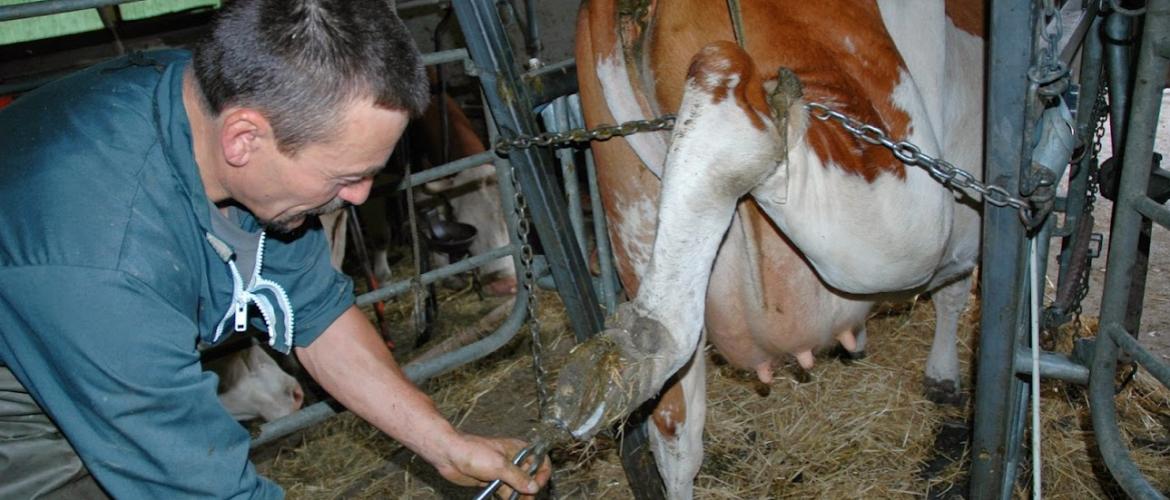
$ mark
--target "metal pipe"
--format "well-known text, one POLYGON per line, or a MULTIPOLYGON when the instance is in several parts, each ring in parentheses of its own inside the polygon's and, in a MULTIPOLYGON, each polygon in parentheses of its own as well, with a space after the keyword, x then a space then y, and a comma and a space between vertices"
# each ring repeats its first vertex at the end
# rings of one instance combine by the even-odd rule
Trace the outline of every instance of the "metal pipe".
MULTIPOLYGON (((73 72, 69 71, 45 77, 41 77, 25 81, 0 84, 0 95, 17 94, 30 91, 73 72)), ((460 48, 428 53, 422 55, 423 64, 427 66, 444 64, 454 62, 464 62, 471 61, 466 49, 460 48)), ((24 6, 33 4, 20 4, 24 6)), ((0 7, 1 11, 6 7, 0 7)))
POLYGON ((34 2, 0 6, 0 21, 4 21, 76 11, 127 3, 136 0, 45 0, 34 2))
MULTIPOLYGON (((1008 465, 1013 459, 1019 440, 1012 437, 1012 429, 1020 427, 1026 393, 1012 366, 1021 337, 1025 333, 1027 312, 1022 291, 1024 268, 1024 232, 1016 212, 984 203, 982 258, 983 272, 981 330, 976 381, 974 386, 975 406, 970 491, 972 500, 1009 498, 1016 470, 1008 465)), ((1029 0, 993 1, 990 8, 989 56, 985 130, 985 181, 1018 194, 1020 177, 1028 162, 1024 140, 1026 104, 1028 93, 1026 74, 1030 66, 1034 45, 1031 38, 1037 14, 1029 0)))
MULTIPOLYGON (((518 285, 523 286, 522 262, 520 249, 525 242, 521 241, 518 234, 519 218, 516 207, 513 171, 511 163, 506 159, 500 159, 496 162, 497 188, 500 198, 502 211, 504 212, 509 241, 518 249, 512 256, 513 260, 513 268, 518 285)), ((499 138, 499 132, 491 113, 484 113, 489 143, 494 144, 499 138)), ((486 102, 486 98, 481 94, 481 100, 486 102)))
POLYGON ((422 54, 422 63, 427 66, 466 61, 470 59, 467 50, 463 48, 458 48, 422 54))
MULTIPOLYGON (((594 160, 591 149, 586 149, 583 153, 585 160, 587 179, 591 202, 595 240, 595 247, 598 253, 601 275, 598 286, 603 306, 608 313, 616 312, 617 297, 621 287, 617 275, 613 259, 607 224, 607 218, 602 202, 594 160)), ((570 116, 573 128, 584 128, 585 124, 579 94, 574 94, 569 97, 570 116)))
POLYGON ((396 6, 396 10, 400 12, 403 11, 420 8, 435 6, 440 6, 449 4, 451 0, 410 0, 412 1, 401 2, 396 6))
MULTIPOLYGON (((1132 17, 1112 11, 1106 18, 1104 24, 1105 63, 1109 79, 1111 140, 1113 145, 1124 145, 1128 122, 1127 116, 1131 91, 1132 50, 1131 46, 1134 38, 1132 17)), ((1113 154, 1120 158, 1119 151, 1115 149, 1113 154)))
POLYGON ((1114 396, 1114 382, 1118 352, 1118 343, 1135 344, 1119 337, 1131 335, 1129 331, 1115 332, 1125 321, 1142 222, 1141 216, 1135 209, 1139 200, 1146 197, 1151 169, 1150 157, 1165 77, 1170 64, 1165 57, 1158 54, 1159 47, 1164 47, 1170 37, 1170 0, 1150 0, 1147 4, 1143 41, 1139 50, 1137 72, 1127 136, 1124 148, 1121 182, 1113 218, 1101 314, 1102 330, 1109 335, 1098 335, 1091 371, 1089 389, 1093 428, 1101 455, 1114 477, 1129 496, 1136 498, 1164 498, 1144 477, 1133 462, 1126 444, 1119 431, 1114 396))
POLYGON ((1131 355, 1135 360, 1161 383, 1165 386, 1170 387, 1170 366, 1161 361, 1146 349, 1131 335, 1119 325, 1114 323, 1105 326, 1100 330, 1117 342, 1120 348, 1131 355))
MULTIPOLYGON (((1089 368, 1076 362, 1065 354, 1046 352, 1040 352, 1040 372, 1042 377, 1048 379, 1056 379, 1083 385, 1088 384, 1089 368)), ((1014 362, 1015 372, 1024 375, 1032 375, 1031 348, 1023 347, 1016 351, 1014 362)))
POLYGON ((492 149, 419 172, 412 173, 408 179, 403 179, 392 186, 388 184, 376 185, 372 190, 371 197, 384 196, 393 192, 403 191, 409 187, 414 187, 442 178, 459 173, 464 170, 487 163, 501 161, 492 149))
POLYGON ((1164 205, 1160 204, 1148 197, 1142 197, 1135 200, 1135 204, 1134 208, 1141 214, 1157 223, 1165 228, 1170 228, 1170 210, 1164 205))
MULTIPOLYGON (((582 256, 587 258, 587 243, 584 227, 584 215, 581 202, 580 189, 576 166, 573 157, 573 148, 558 148, 556 152, 556 156, 560 163, 569 218, 572 230, 577 239, 582 256)), ((546 128, 560 132, 570 129, 570 120, 568 116, 568 108, 565 96, 555 100, 541 113, 542 117, 546 117, 546 128)))
MULTIPOLYGON (((499 258, 508 256, 517 251, 517 247, 514 243, 506 246, 499 247, 472 257, 423 273, 419 279, 422 285, 428 285, 445 278, 469 271, 499 258)), ((354 303, 360 307, 375 303, 403 293, 411 289, 412 285, 412 280, 401 280, 358 296, 354 303)))
MULTIPOLYGON (((1076 26, 1069 36, 1060 55, 1060 59, 1065 65, 1065 67, 1071 67, 1072 59, 1091 28, 1095 34, 1099 28, 1097 21, 1100 1, 1090 1, 1084 11, 1076 26)), ((1054 22, 1061 22, 1060 15, 1054 22)))
MULTIPOLYGON (((583 340, 602 330, 604 322, 584 259, 580 255, 575 235, 566 229, 569 225, 563 198, 555 183, 546 174, 552 159, 546 150, 534 149, 512 150, 509 156, 519 180, 544 251, 548 258, 570 323, 578 340, 583 340)), ((494 119, 507 136, 531 135, 537 130, 530 93, 524 85, 494 4, 489 0, 468 0, 452 3, 464 34, 469 51, 477 67, 482 89, 494 119)))

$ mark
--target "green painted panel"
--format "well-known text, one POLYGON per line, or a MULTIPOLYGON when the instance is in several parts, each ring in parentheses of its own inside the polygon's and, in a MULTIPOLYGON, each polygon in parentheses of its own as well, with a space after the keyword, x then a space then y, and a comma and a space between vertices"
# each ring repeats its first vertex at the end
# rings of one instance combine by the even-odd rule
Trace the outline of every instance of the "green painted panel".
MULTIPOLYGON (((13 20, 0 22, 0 45, 74 34, 104 29, 96 9, 84 10, 31 18, 13 20)), ((144 0, 120 5, 122 19, 128 21, 137 20, 199 7, 220 7, 220 0, 144 0)), ((10 5, 35 2, 39 0, 0 0, 0 5, 10 5)))
POLYGON ((197 7, 210 6, 218 8, 220 4, 220 0, 144 0, 120 5, 122 19, 127 21, 142 19, 189 9, 197 7))
MULTIPOLYGON (((103 28, 101 21, 95 8, 81 11, 70 12, 34 18, 12 20, 0 22, 0 44, 7 44, 73 34, 101 29, 103 28)), ((0 5, 9 5, 29 3, 36 0, 0 0, 0 5)))

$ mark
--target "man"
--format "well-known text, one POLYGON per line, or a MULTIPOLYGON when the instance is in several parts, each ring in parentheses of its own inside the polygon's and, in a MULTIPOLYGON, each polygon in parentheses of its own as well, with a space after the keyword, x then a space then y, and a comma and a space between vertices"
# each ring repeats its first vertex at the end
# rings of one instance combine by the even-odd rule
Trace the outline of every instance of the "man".
POLYGON ((374 174, 386 163, 410 116, 422 112, 428 93, 417 49, 389 4, 379 0, 241 0, 228 7, 195 52, 163 51, 114 60, 50 84, 15 101, 0 114, 0 472, 0 498, 87 498, 281 497, 281 489, 258 475, 248 460, 249 436, 217 402, 215 376, 201 371, 197 342, 216 342, 251 323, 266 328, 276 349, 294 349, 308 372, 341 403, 426 459, 446 478, 461 485, 480 485, 497 477, 524 493, 534 494, 550 473, 546 461, 534 481, 508 460, 524 443, 466 435, 455 430, 404 376, 366 318, 353 304, 352 283, 331 268, 321 230, 305 228, 316 213, 366 201, 374 174))

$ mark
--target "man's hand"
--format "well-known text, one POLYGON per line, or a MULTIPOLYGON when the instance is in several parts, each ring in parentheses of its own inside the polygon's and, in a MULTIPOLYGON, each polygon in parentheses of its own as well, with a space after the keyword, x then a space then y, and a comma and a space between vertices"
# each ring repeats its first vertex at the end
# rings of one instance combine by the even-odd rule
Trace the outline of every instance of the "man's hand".
POLYGON ((510 462, 527 444, 516 439, 498 438, 487 438, 469 434, 459 433, 453 442, 442 448, 442 454, 432 462, 443 477, 454 483, 465 486, 486 486, 491 480, 500 479, 505 483, 497 492, 498 497, 507 498, 514 489, 522 494, 522 498, 532 498, 547 482, 551 474, 551 466, 547 456, 534 476, 529 476, 527 472, 531 467, 531 459, 527 459, 521 466, 515 466, 510 462))
POLYGON ((509 487, 500 488, 506 496, 514 489, 530 495, 535 494, 551 475, 551 467, 546 459, 533 479, 524 472, 532 462, 521 464, 525 469, 512 465, 510 460, 526 446, 523 442, 511 439, 490 439, 459 432, 438 412, 432 401, 406 378, 377 332, 362 312, 355 307, 351 307, 308 347, 297 347, 297 355, 305 369, 332 395, 350 410, 420 455, 450 481, 466 486, 486 485, 490 481, 501 478, 509 487))

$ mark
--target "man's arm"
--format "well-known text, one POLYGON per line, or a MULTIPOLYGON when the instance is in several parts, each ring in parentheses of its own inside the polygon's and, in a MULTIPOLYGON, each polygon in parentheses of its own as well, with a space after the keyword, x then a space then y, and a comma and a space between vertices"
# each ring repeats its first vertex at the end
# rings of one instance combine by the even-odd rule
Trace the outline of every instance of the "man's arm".
POLYGON ((523 443, 513 440, 484 438, 459 432, 440 414, 429 397, 416 388, 406 377, 372 325, 355 305, 344 313, 307 347, 299 347, 295 350, 301 362, 318 383, 350 410, 417 453, 434 466, 448 480, 466 486, 477 486, 498 478, 521 492, 535 494, 551 474, 548 463, 543 464, 534 482, 519 468, 510 463, 511 457, 523 447, 523 443))

